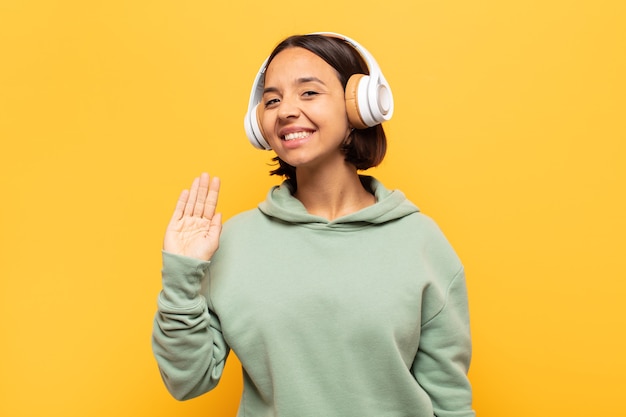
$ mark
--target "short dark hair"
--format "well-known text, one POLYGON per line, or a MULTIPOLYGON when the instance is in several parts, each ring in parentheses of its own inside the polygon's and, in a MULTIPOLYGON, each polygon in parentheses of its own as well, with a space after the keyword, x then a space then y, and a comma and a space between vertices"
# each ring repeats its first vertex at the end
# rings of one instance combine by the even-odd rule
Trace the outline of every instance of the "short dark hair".
MULTIPOLYGON (((369 74, 367 64, 355 48, 342 39, 324 35, 310 34, 308 35, 296 35, 288 37, 277 45, 268 58, 268 66, 277 54, 289 48, 298 47, 308 50, 321 58, 336 70, 342 86, 345 90, 349 78, 354 74, 369 74)), ((350 134, 342 147, 346 161, 356 166, 357 170, 363 170, 380 165, 386 153, 387 144, 386 135, 381 124, 363 129, 354 129, 350 134)), ((272 175, 281 175, 295 182, 296 178, 296 169, 276 156, 273 160, 278 163, 279 167, 269 172, 272 175)))

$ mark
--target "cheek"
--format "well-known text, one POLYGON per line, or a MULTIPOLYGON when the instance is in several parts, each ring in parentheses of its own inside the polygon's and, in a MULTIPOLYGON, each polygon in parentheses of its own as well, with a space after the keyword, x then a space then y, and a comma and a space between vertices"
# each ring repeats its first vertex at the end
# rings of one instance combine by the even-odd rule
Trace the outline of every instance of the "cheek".
POLYGON ((281 141, 275 136, 274 131, 276 118, 271 111, 267 112, 259 107, 259 109, 257 112, 257 120, 263 136, 268 143, 272 149, 276 150, 277 146, 281 141))
POLYGON ((345 101, 342 96, 341 99, 334 100, 333 112, 336 116, 335 120, 338 125, 337 128, 344 128, 349 129, 349 121, 345 101))
POLYGON ((347 113, 345 111, 345 107, 337 110, 337 117, 334 119, 335 121, 334 125, 335 129, 339 132, 344 132, 349 133, 351 129, 350 124, 347 113))
POLYGON ((331 125, 335 129, 347 129, 349 125, 348 116, 344 100, 335 100, 326 102, 322 105, 306 109, 306 115, 311 119, 327 126, 331 125))

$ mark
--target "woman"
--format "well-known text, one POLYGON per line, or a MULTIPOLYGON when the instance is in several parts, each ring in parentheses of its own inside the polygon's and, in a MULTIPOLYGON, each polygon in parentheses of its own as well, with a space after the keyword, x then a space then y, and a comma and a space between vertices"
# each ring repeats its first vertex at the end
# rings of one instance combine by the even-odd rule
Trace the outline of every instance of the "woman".
MULTIPOLYGON (((252 91, 260 103, 251 113, 260 146, 273 149, 279 166, 273 173, 287 178, 281 185, 273 188, 258 208, 233 217, 221 228, 221 216, 215 213, 220 181, 203 173, 180 197, 164 239, 163 282, 153 334, 153 349, 166 385, 177 399, 189 399, 211 390, 219 382, 230 348, 235 351, 243 366, 244 388, 238 416, 337 417, 393 416, 412 417, 473 416, 470 385, 467 376, 471 351, 464 268, 438 227, 399 191, 390 191, 375 179, 357 173, 382 162, 387 143, 380 121, 356 114, 352 97, 354 74, 366 74, 377 67, 370 55, 351 39, 332 34, 293 36, 280 43, 268 58, 252 91)), ((375 90, 384 95, 376 101, 385 121, 394 107, 384 81, 375 90)))

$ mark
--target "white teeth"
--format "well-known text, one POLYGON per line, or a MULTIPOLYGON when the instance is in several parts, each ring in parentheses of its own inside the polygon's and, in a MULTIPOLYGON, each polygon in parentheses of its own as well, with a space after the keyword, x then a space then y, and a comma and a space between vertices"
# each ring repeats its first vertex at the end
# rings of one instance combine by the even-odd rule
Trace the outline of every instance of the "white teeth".
POLYGON ((298 132, 290 133, 284 136, 284 140, 288 141, 296 139, 308 137, 311 133, 312 132, 302 131, 300 132, 298 132))

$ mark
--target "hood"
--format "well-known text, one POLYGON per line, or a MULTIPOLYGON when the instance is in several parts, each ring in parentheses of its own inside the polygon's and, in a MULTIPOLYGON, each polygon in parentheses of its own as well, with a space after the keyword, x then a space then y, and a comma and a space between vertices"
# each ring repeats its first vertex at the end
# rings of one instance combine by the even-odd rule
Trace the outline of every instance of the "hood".
POLYGON ((288 181, 284 181, 280 186, 273 187, 269 192, 265 201, 259 204, 259 209, 267 216, 290 223, 295 223, 307 226, 314 227, 347 229, 358 228, 374 224, 379 224, 398 219, 419 211, 417 207, 407 199, 405 195, 399 190, 387 190, 375 177, 361 176, 361 180, 364 185, 368 186, 377 199, 375 204, 353 213, 330 221, 325 218, 309 214, 302 203, 293 196, 293 187, 288 181))

